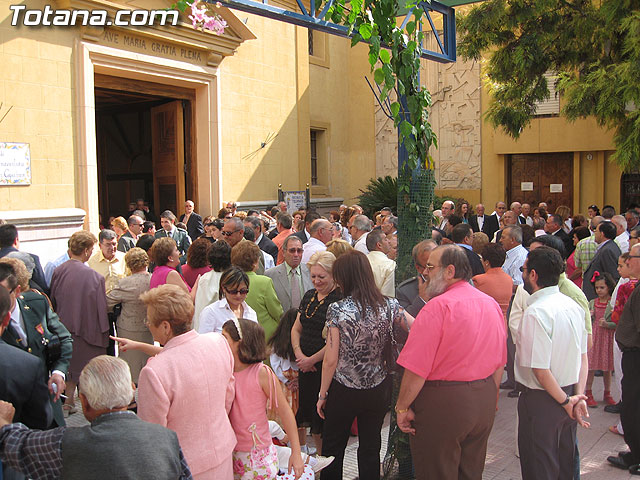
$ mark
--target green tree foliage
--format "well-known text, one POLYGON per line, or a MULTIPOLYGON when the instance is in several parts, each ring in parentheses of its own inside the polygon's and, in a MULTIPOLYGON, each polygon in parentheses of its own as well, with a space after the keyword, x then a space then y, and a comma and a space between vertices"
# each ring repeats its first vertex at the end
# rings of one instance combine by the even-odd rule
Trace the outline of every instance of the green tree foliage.
POLYGON ((495 127, 499 126, 516 139, 535 113, 535 102, 549 98, 548 86, 543 75, 546 71, 559 72, 558 89, 563 95, 564 104, 562 113, 571 120, 592 115, 600 125, 615 131, 614 139, 617 151, 612 158, 625 170, 640 166, 640 52, 640 3, 636 0, 487 0, 476 6, 465 16, 458 19, 459 42, 458 51, 466 59, 488 58, 485 68, 486 80, 493 99, 486 116, 495 127))
POLYGON ((428 120, 428 109, 431 105, 430 92, 419 84, 420 57, 424 36, 421 26, 424 19, 423 9, 415 8, 413 16, 403 29, 398 21, 401 11, 406 12, 416 6, 417 2, 410 0, 336 0, 327 13, 327 20, 349 26, 353 46, 363 41, 369 44, 369 60, 375 81, 381 88, 380 100, 384 101, 395 88, 398 94, 407 98, 404 106, 398 101, 393 101, 390 106, 395 126, 399 130, 401 143, 408 153, 408 162, 399 166, 397 206, 399 221, 399 236, 397 282, 414 274, 410 253, 415 242, 430 237, 431 207, 434 184, 433 163, 427 152, 432 145, 437 146, 437 140, 428 120))

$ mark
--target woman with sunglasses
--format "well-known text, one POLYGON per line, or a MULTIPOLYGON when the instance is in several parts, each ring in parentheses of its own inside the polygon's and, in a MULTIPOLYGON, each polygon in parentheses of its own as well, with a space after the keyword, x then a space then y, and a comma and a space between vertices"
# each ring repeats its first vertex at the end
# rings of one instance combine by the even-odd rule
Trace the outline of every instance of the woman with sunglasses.
POLYGON ((220 286, 219 291, 220 299, 204 308, 200 315, 198 325, 198 332, 202 333, 217 332, 221 333, 224 323, 235 318, 240 319, 244 319, 258 322, 257 315, 255 311, 245 302, 249 289, 249 279, 246 273, 237 267, 232 267, 223 273, 220 279, 220 286))

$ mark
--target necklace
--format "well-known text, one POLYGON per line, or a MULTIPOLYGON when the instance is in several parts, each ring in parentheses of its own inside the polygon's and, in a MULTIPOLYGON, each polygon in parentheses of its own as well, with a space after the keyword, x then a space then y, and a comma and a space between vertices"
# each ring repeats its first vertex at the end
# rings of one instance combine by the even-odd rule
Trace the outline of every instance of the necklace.
POLYGON ((305 314, 306 318, 310 318, 313 317, 322 304, 323 305, 325 301, 328 297, 331 292, 321 300, 319 302, 318 300, 318 294, 317 289, 311 300, 305 309, 305 314), (318 302, 318 303, 310 316, 309 313, 309 308, 314 301, 318 301, 318 302))

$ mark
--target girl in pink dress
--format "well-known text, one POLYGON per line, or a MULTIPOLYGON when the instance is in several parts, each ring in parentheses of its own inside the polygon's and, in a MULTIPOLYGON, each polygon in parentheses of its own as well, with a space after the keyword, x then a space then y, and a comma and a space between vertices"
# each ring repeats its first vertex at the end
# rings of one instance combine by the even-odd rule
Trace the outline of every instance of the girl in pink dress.
POLYGON ((598 297, 589 302, 592 320, 593 346, 588 352, 588 361, 589 369, 585 393, 588 407, 596 408, 598 404, 593 397, 592 388, 595 370, 603 370, 604 394, 603 401, 610 405, 616 404, 610 393, 611 387, 611 374, 614 368, 613 355, 613 345, 615 330, 608 328, 605 318, 605 310, 615 287, 615 281, 609 273, 596 272, 591 280, 598 297))
POLYGON ((296 480, 304 474, 304 464, 302 459, 295 418, 275 375, 269 367, 262 363, 266 356, 266 344, 264 330, 258 323, 243 319, 234 319, 226 322, 223 326, 223 334, 229 343, 234 356, 235 398, 229 417, 237 439, 237 443, 233 453, 233 464, 234 480, 275 479, 278 474, 278 463, 277 452, 271 438, 267 416, 267 408, 271 409, 275 407, 290 440, 292 453, 289 462, 289 473, 293 467, 296 480))

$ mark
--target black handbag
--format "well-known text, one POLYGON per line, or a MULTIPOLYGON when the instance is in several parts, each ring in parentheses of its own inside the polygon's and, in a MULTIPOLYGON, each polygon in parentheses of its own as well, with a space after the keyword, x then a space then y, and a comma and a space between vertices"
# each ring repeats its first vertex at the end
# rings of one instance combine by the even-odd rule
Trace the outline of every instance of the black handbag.
POLYGON ((53 367, 57 361, 61 358, 61 343, 58 335, 52 335, 50 338, 42 337, 42 343, 44 347, 44 353, 46 366, 49 371, 53 370, 53 367))
POLYGON ((385 344, 383 352, 383 358, 389 372, 396 371, 400 368, 397 364, 397 360, 402 349, 396 340, 394 332, 394 320, 392 317, 392 311, 389 302, 387 301, 388 314, 389 318, 389 335, 385 344))

